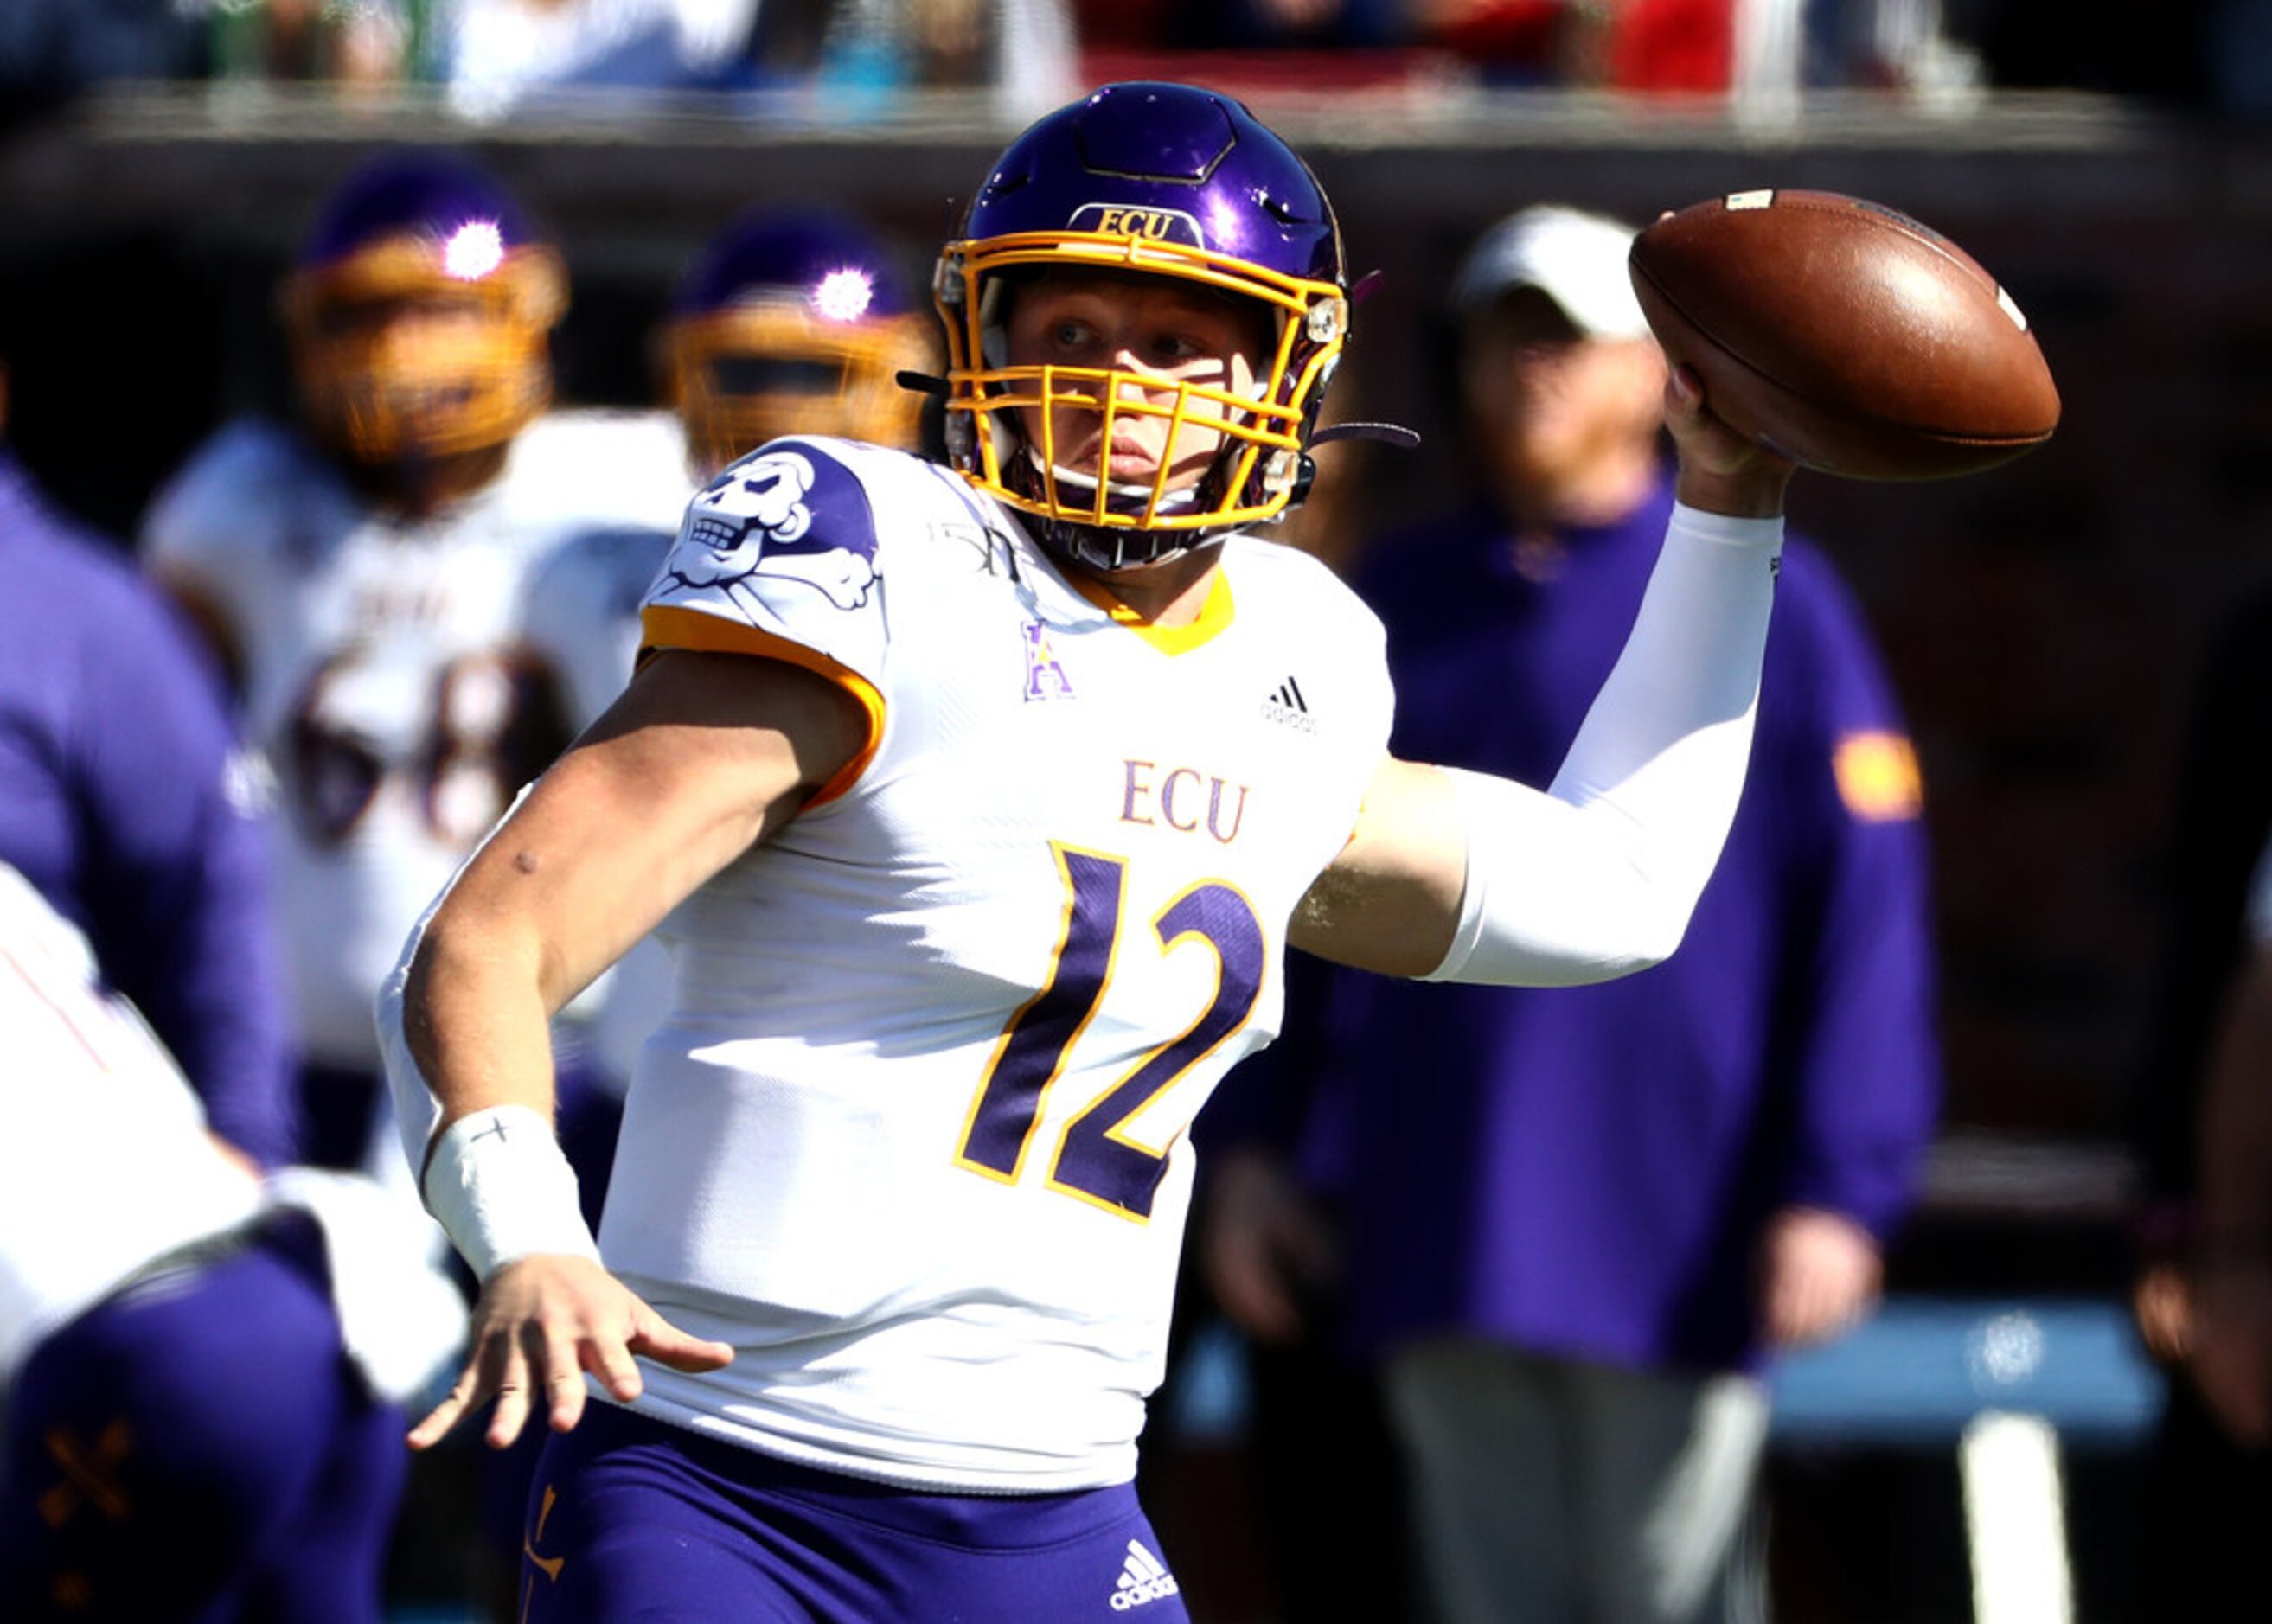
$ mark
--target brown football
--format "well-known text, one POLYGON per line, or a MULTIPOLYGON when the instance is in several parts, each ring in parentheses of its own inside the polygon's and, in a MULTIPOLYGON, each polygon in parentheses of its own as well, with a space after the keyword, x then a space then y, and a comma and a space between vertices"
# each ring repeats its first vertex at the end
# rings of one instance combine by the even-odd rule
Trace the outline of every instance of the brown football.
POLYGON ((1648 320, 1670 360, 1692 366, 1702 378, 1708 406, 1738 431, 1813 469, 1860 480, 1925 480, 1970 473, 2008 460, 2044 442, 2055 429, 2061 408, 2049 369, 2019 307, 1975 260, 1947 239, 1893 209, 1850 197, 1806 190, 1734 193, 1663 216, 1638 235, 1629 257, 1630 276, 1648 320))

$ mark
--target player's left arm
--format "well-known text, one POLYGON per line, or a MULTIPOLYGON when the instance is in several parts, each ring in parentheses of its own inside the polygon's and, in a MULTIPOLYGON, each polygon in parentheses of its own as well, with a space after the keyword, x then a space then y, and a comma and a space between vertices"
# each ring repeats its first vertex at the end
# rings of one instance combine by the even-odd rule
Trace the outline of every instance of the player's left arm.
POLYGON ((573 1175, 551 1137, 552 1072, 548 1019, 698 886, 795 816, 867 741, 870 717, 856 701, 821 674, 770 659, 672 649, 658 652, 618 701, 527 794, 471 858, 422 925, 380 1001, 380 1032, 406 1146, 427 1203, 482 1280, 467 1361, 456 1385, 409 1435, 414 1448, 431 1447, 467 1412, 497 1397, 487 1437, 493 1448, 510 1445, 534 1406, 561 1431, 574 1427, 584 1408, 583 1371, 596 1372, 620 1401, 641 1390, 634 1353, 690 1371, 719 1367, 732 1350, 684 1335, 606 1271, 578 1210, 573 1175))
POLYGON ((1351 839, 1297 909, 1291 944, 1336 961, 1391 974, 1514 985, 1573 985, 1611 979, 1663 960, 1676 948, 1723 843, 1742 788, 1782 533, 1782 497, 1794 465, 1737 435, 1708 412, 1693 373, 1679 368, 1666 384, 1666 419, 1680 457, 1675 515, 1630 638, 1549 791, 1541 793, 1509 780, 1386 759, 1374 778, 1351 839))

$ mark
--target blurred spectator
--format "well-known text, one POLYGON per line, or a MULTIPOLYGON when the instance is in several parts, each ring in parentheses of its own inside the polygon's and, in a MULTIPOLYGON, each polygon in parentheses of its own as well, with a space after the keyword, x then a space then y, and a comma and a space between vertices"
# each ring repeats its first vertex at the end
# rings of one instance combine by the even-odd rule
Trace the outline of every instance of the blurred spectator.
MULTIPOLYGON (((0 448, 0 856, 92 939, 115 986, 139 1004, 179 1057, 216 1133, 255 1162, 268 1166, 293 1159, 295 1129, 286 1016, 269 907, 256 773, 237 749, 213 672, 169 607, 108 543, 78 533, 48 510, 26 470, 0 448)), ((19 317, 0 312, 0 357, 19 317)), ((5 423, 7 373, 0 364, 0 426, 5 423)))
POLYGON ((1410 13, 1417 35, 1479 65, 1489 79, 1521 84, 1596 85, 1624 91, 1786 96, 1805 87, 1844 85, 1941 88, 1971 84, 1978 74, 1972 57, 1947 38, 1940 0, 1411 0, 1410 13))
POLYGON ((1064 0, 439 0, 446 8, 441 71, 458 109, 475 117, 497 116, 533 91, 599 86, 666 89, 776 87, 813 81, 856 111, 910 86, 993 87, 1010 116, 1056 105, 1072 85, 1072 34, 1064 0))
POLYGON ((2223 0, 2210 7, 2208 18, 2201 33, 2201 48, 2216 109, 2244 119, 2261 120, 2272 115, 2272 0, 2223 0))
POLYGON ((441 0, 443 71, 457 109, 475 117, 496 115, 533 89, 572 86, 686 88, 747 81, 751 29, 760 9, 757 0, 441 0))
POLYGON ((1783 5, 1804 17, 1800 72, 1805 84, 1895 87, 1927 92, 1976 87, 1986 72, 1972 48, 1954 39, 1943 0, 1812 0, 1812 4, 1783 5))
POLYGON ((446 80, 458 111, 471 116, 497 115, 531 89, 550 86, 684 88, 745 82, 756 0, 183 0, 183 9, 203 11, 209 19, 211 71, 227 79, 327 80, 369 85, 446 80))
POLYGON ((2213 1616, 2232 1595, 2261 1591, 2253 1542, 2272 1512, 2272 1458, 2238 1449, 2204 1404, 2202 1389, 2184 1368, 2189 1359, 2237 1412, 2235 1367, 2246 1349, 2245 1310, 2256 1274, 2247 1214, 2229 1209, 2206 1225, 2199 1211, 2208 1132, 2223 1136, 2227 1173, 2266 1181, 2265 1167, 2246 1173, 2252 1104, 2262 1092, 2258 1003, 2262 856, 2272 833, 2272 766, 2262 744, 2272 734, 2272 593, 2261 592, 2238 607, 2216 639, 2194 697, 2170 838, 2164 935, 2133 1121, 2145 1183, 2134 1304, 2142 1340, 2172 1377, 2156 1441, 2146 1568, 2150 1590, 2177 1616, 2213 1616), (2207 1345, 2197 1322, 2197 1291, 2214 1285, 2225 1324, 2207 1345), (2213 1129, 2204 1121, 2203 1088, 2212 1076, 2232 1121, 2213 1129))
POLYGON ((827 13, 812 71, 833 112, 856 116, 870 111, 878 98, 913 86, 990 88, 1001 117, 1020 122, 1037 117, 1079 91, 1072 22, 1065 0, 810 0, 827 13))
POLYGON ((429 44, 422 30, 434 8, 427 0, 183 0, 183 10, 204 13, 209 20, 211 72, 226 79, 326 79, 372 83, 421 77, 415 63, 429 44))
MULTIPOLYGON (((1378 1363, 1415 1498, 1414 1535, 1433 1607, 1452 1620, 1704 1618, 1723 1588, 1766 1432, 1767 1399, 1754 1374, 1765 1355, 1850 1330, 1878 1296, 1882 1240, 1908 1204, 1939 1091, 1916 760, 1860 621, 1820 554, 1799 542, 1786 550, 1744 807, 1678 954, 1628 981, 1552 993, 1405 984, 1338 972, 1289 1019, 1317 1069, 1294 1188, 1280 1159, 1207 1136, 1216 1172, 1199 1253, 1220 1302, 1265 1342, 1296 1336, 1332 1293, 1348 1349, 1378 1363)), ((1628 227, 1547 206, 1504 221, 1471 251, 1454 289, 1459 394, 1484 488, 1474 510, 1376 543, 1359 585, 1385 619, 1399 696, 1395 753, 1548 784, 1633 619, 1671 497, 1656 438, 1663 369, 1624 273, 1628 227)))
POLYGON ((1724 92, 1734 78, 1739 10, 1780 4, 1782 0, 1411 0, 1418 36, 1476 64, 1494 83, 1599 85, 1622 89, 1659 92, 1724 92))
POLYGON ((2257 119, 2272 111, 2272 4, 2266 0, 1972 0, 1966 6, 1969 36, 1978 43, 1993 83, 2004 86, 2074 88, 2152 97, 2181 107, 2257 119))
MULTIPOLYGON (((1402 44, 1413 32, 1413 0, 1070 0, 1084 51, 1155 53, 1173 49, 1230 49, 1369 48, 1402 44)), ((1211 71, 1210 64, 1197 64, 1194 71, 1211 71)))
POLYGON ((253 1619, 378 1624, 381 1564, 406 1469, 400 1399, 428 1379, 460 1338, 463 1309, 446 1285, 399 1263, 395 1210, 364 1182, 291 1172, 263 1186, 211 1137, 194 1093, 129 1005, 104 991, 86 942, 8 865, 0 862, 0 1027, 9 1043, 0 1093, 0 1615, 12 1621, 253 1619))
POLYGON ((1183 0, 1179 41, 1195 47, 1309 48, 1379 46, 1396 41, 1405 33, 1405 0, 1183 0))
POLYGON ((206 59, 204 23, 175 0, 11 0, 0 8, 0 130, 16 115, 34 110, 101 81, 123 78, 160 78, 192 76, 202 71, 206 59))

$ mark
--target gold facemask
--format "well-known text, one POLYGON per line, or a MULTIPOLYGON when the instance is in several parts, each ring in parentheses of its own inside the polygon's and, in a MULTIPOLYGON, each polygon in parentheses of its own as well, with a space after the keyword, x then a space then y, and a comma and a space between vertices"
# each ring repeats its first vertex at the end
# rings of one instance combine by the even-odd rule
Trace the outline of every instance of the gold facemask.
POLYGON ((1056 520, 1108 529, 1225 530, 1270 519, 1282 511, 1294 494, 1308 428, 1346 337, 1349 306, 1333 282, 1297 278, 1183 243, 1109 233, 1066 230, 1019 234, 949 243, 939 262, 934 294, 946 329, 950 358, 947 433, 950 460, 967 480, 1013 508, 1056 520), (1000 349, 1002 272, 1018 267, 1163 275, 1258 301, 1276 315, 1276 341, 1251 396, 1217 386, 1172 382, 1123 369, 1004 365, 1000 349), (1116 484, 1102 477, 1067 476, 1054 453, 1054 412, 1071 408, 1099 416, 1098 446, 1109 446, 1117 419, 1137 414, 1169 419, 1168 444, 1185 426, 1217 429, 1224 440, 1211 468, 1193 491, 1171 490, 1168 458, 1148 485, 1116 484), (1037 443, 1019 421, 1022 408, 1041 426, 1037 443))
POLYGON ((914 450, 919 439, 922 398, 897 382, 901 369, 926 370, 935 364, 929 323, 916 316, 834 322, 813 315, 800 299, 779 298, 754 302, 676 321, 665 335, 665 361, 673 405, 685 426, 691 458, 706 478, 771 439, 791 434, 842 437, 914 450))
POLYGON ((337 264, 295 275, 283 290, 284 317, 303 408, 316 434, 363 464, 383 464, 454 455, 507 443, 547 407, 552 389, 546 338, 566 307, 566 274, 550 249, 529 245, 504 251, 480 274, 452 274, 445 244, 423 235, 385 239, 337 264), (358 307, 374 313, 356 320, 358 307))

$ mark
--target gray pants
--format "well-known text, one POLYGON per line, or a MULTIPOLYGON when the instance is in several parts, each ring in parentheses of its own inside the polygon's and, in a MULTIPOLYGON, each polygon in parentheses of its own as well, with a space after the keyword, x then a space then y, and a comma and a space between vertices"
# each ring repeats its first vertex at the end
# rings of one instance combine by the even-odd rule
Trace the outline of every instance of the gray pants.
POLYGON ((1730 1554, 1744 1525, 1768 1416, 1760 1384, 1740 1375, 1699 1377, 1640 1373, 1532 1356, 1486 1343, 1444 1340, 1410 1347, 1390 1360, 1386 1383, 1389 1411, 1411 1474, 1417 1553, 1431 1607, 1443 1624, 1693 1624, 1729 1615, 1730 1554))

